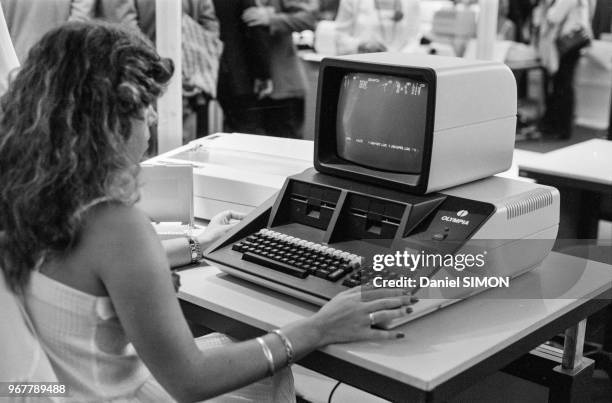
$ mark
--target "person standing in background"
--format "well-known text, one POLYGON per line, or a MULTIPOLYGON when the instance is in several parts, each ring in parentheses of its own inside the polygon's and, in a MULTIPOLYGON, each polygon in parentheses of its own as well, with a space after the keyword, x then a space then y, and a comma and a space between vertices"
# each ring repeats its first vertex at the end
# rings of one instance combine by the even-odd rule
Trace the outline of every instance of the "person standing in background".
POLYGON ((612 32, 612 1, 608 0, 596 0, 594 7, 592 24, 593 26, 594 36, 596 39, 600 38, 602 33, 608 33, 612 32))
MULTIPOLYGON (((218 35, 219 31, 219 22, 216 16, 214 4, 212 0, 182 0, 182 10, 206 30, 218 35)), ((136 22, 141 31, 155 43, 156 27, 155 0, 101 0, 102 2, 119 3, 131 3, 131 7, 136 15, 136 22)))
POLYGON ((546 97, 546 109, 538 128, 544 137, 555 137, 561 139, 567 139, 571 137, 573 123, 575 100, 573 84, 576 66, 581 54, 581 49, 576 49, 560 55, 557 46, 557 41, 559 37, 581 28, 583 28, 592 39, 591 17, 588 0, 543 0, 539 6, 538 13, 539 31, 538 35, 537 50, 542 64, 552 77, 552 91, 549 91, 546 97))
POLYGON ((264 134, 258 120, 257 105, 257 100, 270 95, 273 88, 270 67, 270 48, 271 38, 268 28, 264 26, 248 27, 242 20, 242 13, 250 7, 258 6, 256 0, 213 0, 216 12, 220 25, 220 39, 225 44, 220 64, 217 94, 217 98, 224 112, 224 131, 257 134, 264 134))
POLYGON ((0 0, 1 4, 18 59, 23 61, 29 50, 47 32, 68 21, 84 21, 93 18, 96 0, 0 0))
POLYGON ((497 33, 497 39, 502 40, 515 41, 517 36, 517 31, 515 23, 509 18, 509 0, 499 0, 498 12, 497 33))
POLYGON ((523 43, 530 43, 532 36, 532 11, 537 4, 537 0, 511 0, 508 5, 508 18, 513 21, 516 27, 516 34, 515 41, 523 43))
MULTIPOLYGON (((134 0, 96 0, 96 5, 94 14, 94 18, 107 22, 114 23, 118 23, 131 28, 138 28, 138 17, 135 6, 134 0)), ((150 3, 155 4, 155 0, 150 1, 150 3)))
POLYGON ((242 20, 250 27, 267 27, 270 35, 270 66, 273 85, 273 90, 271 94, 256 101, 258 117, 261 123, 262 129, 265 134, 278 137, 303 138, 302 132, 304 119, 304 100, 307 84, 306 74, 294 44, 292 33, 315 29, 318 4, 318 0, 260 0, 259 5, 247 8, 242 15, 242 20))
POLYGON ((404 52, 410 52, 416 50, 420 43, 420 9, 419 0, 341 0, 336 18, 336 43, 339 54, 349 54, 387 51, 404 52))
MULTIPOLYGON (((220 42, 219 37, 219 25, 212 0, 182 0, 183 80, 183 143, 208 134, 208 104, 211 99, 216 97, 216 92, 220 42)), ((156 0, 99 0, 96 9, 96 18, 104 21, 118 23, 131 28, 139 29, 154 43, 156 38, 156 0)))

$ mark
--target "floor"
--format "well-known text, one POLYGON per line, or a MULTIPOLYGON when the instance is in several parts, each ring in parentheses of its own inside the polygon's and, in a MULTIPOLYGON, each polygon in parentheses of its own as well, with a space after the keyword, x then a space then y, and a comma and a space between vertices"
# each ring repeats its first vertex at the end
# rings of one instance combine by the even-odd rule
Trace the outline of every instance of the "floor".
MULTIPOLYGON (((479 384, 463 392, 453 399, 452 403, 475 402, 490 403, 497 402, 513 403, 538 402, 547 402, 548 397, 547 390, 539 386, 502 373, 496 373, 485 379, 479 384)), ((338 384, 336 380, 321 375, 296 365, 294 369, 295 382, 299 402, 370 403, 386 402, 386 401, 344 384, 338 384)), ((517 159, 537 158, 537 153, 544 153, 564 147, 593 138, 603 138, 607 137, 607 132, 576 126, 570 140, 560 140, 537 138, 517 141, 515 145, 516 149, 523 151, 516 154, 513 167, 503 175, 518 177, 517 159)), ((592 388, 590 396, 585 396, 585 402, 597 403, 612 402, 612 380, 607 373, 596 366, 592 381, 592 388)), ((602 332, 596 323, 588 328, 588 335, 592 340, 591 348, 596 348, 602 332)), ((612 239, 612 223, 601 222, 599 237, 603 239, 612 239)))

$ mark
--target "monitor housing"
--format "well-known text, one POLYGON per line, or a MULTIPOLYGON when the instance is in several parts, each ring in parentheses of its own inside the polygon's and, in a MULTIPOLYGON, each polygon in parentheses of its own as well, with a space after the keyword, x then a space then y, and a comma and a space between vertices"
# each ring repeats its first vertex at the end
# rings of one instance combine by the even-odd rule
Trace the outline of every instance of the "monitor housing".
POLYGON ((501 63, 438 56, 389 53, 375 53, 322 59, 319 76, 315 128, 315 168, 320 172, 419 194, 424 194, 470 182, 507 170, 511 165, 516 125, 517 101, 515 78, 509 68, 501 63), (368 130, 375 125, 379 130, 368 130))

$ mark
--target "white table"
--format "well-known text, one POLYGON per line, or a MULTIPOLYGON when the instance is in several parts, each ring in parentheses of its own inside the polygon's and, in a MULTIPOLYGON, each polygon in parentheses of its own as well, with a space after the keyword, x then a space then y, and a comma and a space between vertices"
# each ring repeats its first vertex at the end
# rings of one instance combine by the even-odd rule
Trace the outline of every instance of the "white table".
POLYGON ((577 181, 585 181, 612 187, 612 141, 601 139, 593 139, 582 142, 546 153, 541 154, 539 158, 533 158, 525 161, 519 164, 519 169, 544 175, 556 176, 577 181))
MULTIPOLYGON (((443 401, 488 375, 503 368, 565 329, 574 327, 588 316, 609 304, 612 286, 612 266, 552 252, 540 267, 514 280, 510 288, 491 290, 404 325, 405 338, 397 341, 356 343, 344 345, 333 345, 308 355, 300 364, 382 397, 395 401, 443 401)), ((180 295, 188 318, 217 331, 222 331, 239 338, 247 338, 312 314, 316 307, 229 276, 210 266, 182 271, 180 295)), ((579 371, 588 361, 581 361, 581 351, 575 351, 569 372, 579 371)), ((550 385, 553 396, 568 395, 565 389, 557 394, 552 390, 555 385, 550 385)), ((565 379, 561 384, 572 384, 565 379)), ((574 392, 570 391, 568 402, 574 392)), ((559 374, 565 370, 557 368, 559 374)))
POLYGON ((612 141, 600 139, 593 139, 540 155, 539 158, 531 158, 519 163, 519 175, 536 180, 539 183, 557 187, 561 195, 561 219, 558 237, 560 240, 567 239, 596 239, 599 219, 607 214, 612 216, 612 141))

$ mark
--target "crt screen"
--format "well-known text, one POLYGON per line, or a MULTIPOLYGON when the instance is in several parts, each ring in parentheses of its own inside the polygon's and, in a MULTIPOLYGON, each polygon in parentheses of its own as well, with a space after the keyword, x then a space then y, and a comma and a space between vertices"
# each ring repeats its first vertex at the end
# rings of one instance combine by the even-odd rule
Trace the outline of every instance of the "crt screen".
POLYGON ((337 156, 350 162, 370 168, 402 173, 415 174, 420 173, 425 139, 428 87, 426 83, 403 77, 356 72, 346 74, 342 79, 338 102, 336 128, 337 156))

